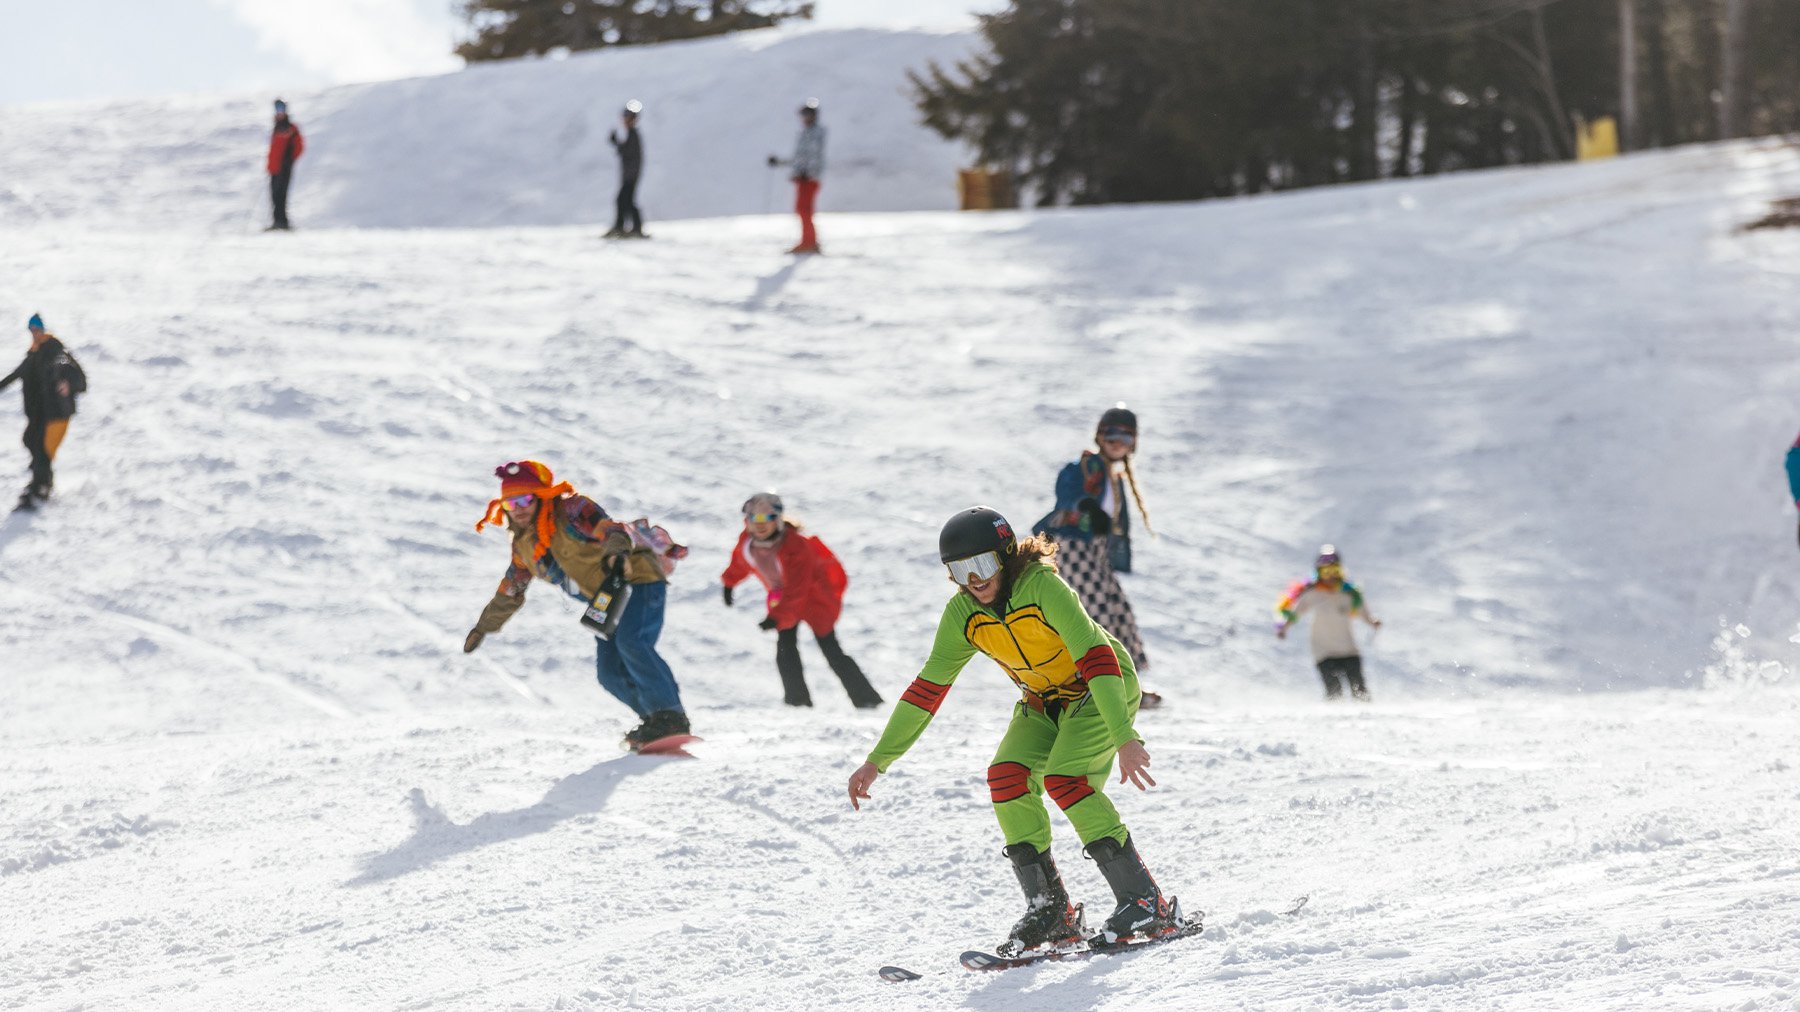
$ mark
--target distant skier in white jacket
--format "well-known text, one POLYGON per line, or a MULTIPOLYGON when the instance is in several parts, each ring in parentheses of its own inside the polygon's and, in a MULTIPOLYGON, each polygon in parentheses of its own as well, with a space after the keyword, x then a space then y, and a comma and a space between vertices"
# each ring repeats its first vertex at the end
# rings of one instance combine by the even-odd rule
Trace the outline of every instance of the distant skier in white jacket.
POLYGON ((1280 618, 1276 636, 1284 639, 1288 630, 1302 615, 1312 613, 1310 644, 1315 662, 1325 686, 1327 699, 1341 698, 1340 678, 1348 683, 1354 698, 1365 701, 1370 698, 1363 678, 1361 658, 1352 631, 1352 619, 1359 616, 1373 628, 1379 628, 1382 623, 1367 612, 1361 591, 1345 580, 1341 558, 1333 545, 1323 545, 1315 563, 1314 580, 1294 583, 1277 607, 1280 618))
POLYGON ((790 176, 796 187, 796 212, 801 221, 802 233, 800 242, 787 252, 795 254, 814 254, 822 252, 814 229, 813 216, 824 167, 825 128, 818 123, 819 105, 818 99, 808 99, 799 110, 802 126, 792 157, 785 161, 774 155, 769 156, 769 166, 790 165, 790 176))

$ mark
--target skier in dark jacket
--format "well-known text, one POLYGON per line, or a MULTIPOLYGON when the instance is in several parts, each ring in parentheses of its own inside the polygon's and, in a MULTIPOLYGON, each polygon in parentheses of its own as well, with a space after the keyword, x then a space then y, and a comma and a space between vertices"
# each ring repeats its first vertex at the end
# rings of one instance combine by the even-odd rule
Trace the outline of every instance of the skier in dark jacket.
POLYGON ((287 198, 294 164, 304 151, 304 139, 297 126, 289 120, 286 103, 278 98, 274 104, 275 115, 267 161, 273 211, 273 223, 266 231, 290 229, 287 214, 287 198))
POLYGON ((643 160, 642 142, 635 125, 643 106, 636 100, 630 100, 622 111, 622 122, 626 134, 622 139, 616 131, 609 132, 609 140, 620 158, 620 184, 616 199, 616 212, 613 227, 605 235, 609 238, 647 238, 642 229, 641 213, 635 201, 635 193, 641 173, 643 160))
POLYGON ((69 420, 76 411, 76 396, 85 389, 85 376, 57 338, 46 331, 41 316, 34 314, 27 322, 32 344, 24 359, 14 371, 0 380, 0 391, 16 381, 21 381, 24 409, 27 420, 23 441, 30 454, 32 477, 18 504, 20 509, 33 509, 40 502, 50 497, 53 487, 52 460, 66 433, 69 420))

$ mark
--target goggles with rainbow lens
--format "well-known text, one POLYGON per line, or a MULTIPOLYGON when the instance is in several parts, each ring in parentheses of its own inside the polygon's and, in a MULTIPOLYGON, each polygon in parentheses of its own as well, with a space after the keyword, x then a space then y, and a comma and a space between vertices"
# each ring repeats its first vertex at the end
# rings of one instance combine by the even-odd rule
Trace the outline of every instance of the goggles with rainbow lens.
POLYGON ((751 512, 744 515, 749 522, 758 523, 764 523, 777 521, 781 518, 782 514, 778 512, 751 512))
POLYGON ((994 551, 987 551, 968 558, 953 560, 945 563, 953 582, 965 587, 976 581, 987 581, 1000 571, 1001 565, 999 554, 994 551))
POLYGON ((1319 579, 1324 580, 1343 580, 1343 567, 1337 564, 1328 563, 1317 567, 1316 572, 1319 579))
POLYGON ((528 494, 505 499, 504 503, 507 508, 518 510, 525 510, 534 506, 537 501, 537 496, 533 494, 528 494))

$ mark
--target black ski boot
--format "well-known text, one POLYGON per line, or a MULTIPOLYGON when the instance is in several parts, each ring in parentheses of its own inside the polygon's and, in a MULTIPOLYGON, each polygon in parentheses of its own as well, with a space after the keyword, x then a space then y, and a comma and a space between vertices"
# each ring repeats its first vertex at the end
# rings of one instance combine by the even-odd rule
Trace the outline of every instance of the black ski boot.
POLYGON ((1005 847, 1002 852, 1013 861, 1015 873, 1027 898, 1027 913, 1012 928, 1009 939, 996 950, 1003 956, 1014 955, 1035 948, 1079 942, 1085 934, 1086 928, 1081 906, 1073 906, 1050 853, 1040 853, 1028 842, 1005 847))
POLYGON ((1090 943, 1098 947, 1109 947, 1137 938, 1151 938, 1176 930, 1180 921, 1179 904, 1164 897, 1147 871, 1129 835, 1123 845, 1109 837, 1104 837, 1088 845, 1085 850, 1090 859, 1094 860, 1114 893, 1118 906, 1090 943))

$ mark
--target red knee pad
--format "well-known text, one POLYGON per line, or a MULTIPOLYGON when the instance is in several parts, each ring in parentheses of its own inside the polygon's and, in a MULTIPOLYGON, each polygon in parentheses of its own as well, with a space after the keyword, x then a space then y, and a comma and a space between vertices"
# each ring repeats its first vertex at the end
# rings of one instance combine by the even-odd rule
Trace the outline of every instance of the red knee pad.
POLYGON ((994 764, 988 768, 987 775, 992 801, 996 804, 1017 799, 1026 795, 1029 791, 1030 769, 1021 763, 1006 762, 994 764))
POLYGON ((1047 775, 1044 780, 1046 790, 1061 809, 1066 810, 1095 792, 1089 784, 1086 776, 1047 775))

